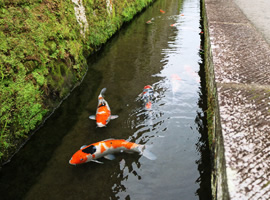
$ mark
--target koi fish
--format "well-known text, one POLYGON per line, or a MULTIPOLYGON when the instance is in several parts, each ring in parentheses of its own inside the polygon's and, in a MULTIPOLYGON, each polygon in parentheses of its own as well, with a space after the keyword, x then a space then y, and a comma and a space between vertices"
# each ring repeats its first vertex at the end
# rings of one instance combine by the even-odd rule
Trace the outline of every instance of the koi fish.
POLYGON ((98 127, 104 127, 108 124, 111 119, 115 119, 118 118, 118 115, 111 115, 111 111, 109 106, 107 102, 104 98, 103 96, 106 90, 106 88, 103 88, 100 93, 98 97, 98 104, 97 108, 96 115, 90 115, 89 118, 93 120, 96 120, 96 123, 98 127))
POLYGON ((71 158, 69 161, 70 164, 75 165, 84 163, 92 161, 92 162, 96 162, 102 164, 104 164, 96 159, 98 159, 103 157, 110 160, 112 160, 116 157, 112 154, 124 152, 129 153, 138 153, 142 155, 151 160, 155 160, 156 156, 144 147, 146 146, 144 145, 137 144, 135 143, 129 142, 123 139, 109 139, 107 140, 106 140, 91 144, 87 146, 85 145, 80 148, 71 158))
POLYGON ((160 12, 164 14, 165 12, 165 10, 164 12, 161 8, 160 11, 160 12))
POLYGON ((187 73, 191 76, 198 82, 200 82, 200 78, 197 72, 196 74, 195 71, 190 67, 192 66, 186 65, 185 64, 185 69, 187 73))
POLYGON ((151 109, 152 105, 153 93, 153 89, 150 85, 146 85, 143 90, 143 92, 139 95, 143 101, 145 105, 146 110, 147 109, 151 109))
POLYGON ((181 85, 180 84, 181 78, 176 74, 172 74, 171 76, 171 80, 172 90, 173 94, 179 91, 181 85))
POLYGON ((145 23, 147 24, 151 24, 152 22, 153 21, 149 20, 145 23))

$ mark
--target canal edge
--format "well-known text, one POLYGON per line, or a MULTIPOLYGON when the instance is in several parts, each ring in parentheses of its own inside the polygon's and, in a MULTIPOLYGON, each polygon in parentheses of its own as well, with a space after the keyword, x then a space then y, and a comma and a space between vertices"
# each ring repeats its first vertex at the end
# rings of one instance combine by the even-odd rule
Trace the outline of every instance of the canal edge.
POLYGON ((208 104, 207 119, 208 117, 209 140, 212 156, 212 172, 211 179, 213 199, 240 199, 244 198, 253 199, 261 198, 266 199, 270 197, 269 178, 269 173, 267 157, 269 150, 269 109, 270 90, 269 89, 269 76, 270 50, 269 46, 262 35, 254 27, 233 0, 227 1, 202 0, 202 10, 205 39, 204 45, 205 55, 205 70, 207 82, 208 104))
POLYGON ((208 134, 209 146, 211 153, 211 183, 212 199, 226 199, 229 197, 226 177, 225 162, 223 140, 220 125, 218 100, 217 95, 217 88, 215 80, 213 59, 209 31, 209 27, 206 8, 205 4, 205 0, 202 0, 202 15, 203 19, 204 41, 204 54, 205 70, 207 98, 207 118, 208 134))

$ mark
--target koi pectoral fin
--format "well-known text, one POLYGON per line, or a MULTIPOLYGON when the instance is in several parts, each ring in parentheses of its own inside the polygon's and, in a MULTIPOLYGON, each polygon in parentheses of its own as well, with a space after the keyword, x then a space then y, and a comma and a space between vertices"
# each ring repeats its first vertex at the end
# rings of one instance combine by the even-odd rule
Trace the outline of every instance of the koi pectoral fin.
POLYGON ((119 117, 118 115, 111 115, 111 120, 115 119, 119 117))
POLYGON ((97 120, 96 119, 95 115, 91 115, 90 114, 89 119, 93 120, 97 120))
POLYGON ((90 161, 94 162, 101 164, 105 164, 104 163, 97 160, 92 160, 90 161))
POLYGON ((103 157, 109 160, 114 160, 115 158, 116 157, 112 154, 109 154, 103 157))

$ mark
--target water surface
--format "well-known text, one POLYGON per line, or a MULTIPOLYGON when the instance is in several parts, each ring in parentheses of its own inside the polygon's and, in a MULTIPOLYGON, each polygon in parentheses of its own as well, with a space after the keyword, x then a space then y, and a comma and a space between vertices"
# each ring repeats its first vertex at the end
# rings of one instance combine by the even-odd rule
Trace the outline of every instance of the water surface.
POLYGON ((201 36, 200 19, 200 0, 194 0, 158 0, 119 32, 96 55, 89 58, 89 67, 88 72, 80 86, 76 88, 49 120, 34 135, 9 164, 5 165, 0 173, 1 199, 66 199, 139 199, 143 200, 160 199, 210 199, 209 161, 208 157, 205 121, 204 110, 203 78, 198 75, 202 73, 202 59, 200 55, 201 36), (82 146, 109 138, 124 139, 134 142, 147 145, 158 158, 153 161, 136 154, 119 154, 114 161, 100 159, 105 164, 89 163, 78 166, 68 165, 69 158, 82 146), (105 98, 108 102, 113 114, 118 114, 119 118, 111 121, 106 128, 96 128, 95 122, 90 120, 88 116, 96 113, 97 97, 103 87, 107 88, 105 98), (150 84, 155 90, 155 100, 151 111, 145 110, 142 103, 138 98, 144 86, 150 84), (161 8, 165 13, 160 12, 161 8))

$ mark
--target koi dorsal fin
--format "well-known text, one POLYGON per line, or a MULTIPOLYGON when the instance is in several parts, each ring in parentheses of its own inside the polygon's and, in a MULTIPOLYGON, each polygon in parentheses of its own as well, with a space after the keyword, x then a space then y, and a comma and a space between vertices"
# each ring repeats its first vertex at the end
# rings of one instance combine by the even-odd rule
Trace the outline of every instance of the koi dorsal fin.
POLYGON ((115 140, 114 138, 110 138, 108 139, 102 141, 104 141, 115 140))

